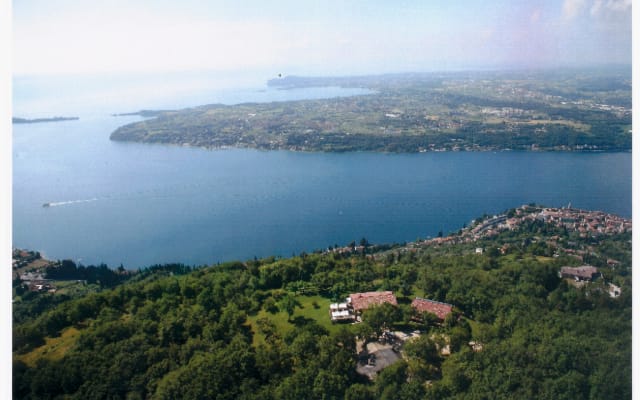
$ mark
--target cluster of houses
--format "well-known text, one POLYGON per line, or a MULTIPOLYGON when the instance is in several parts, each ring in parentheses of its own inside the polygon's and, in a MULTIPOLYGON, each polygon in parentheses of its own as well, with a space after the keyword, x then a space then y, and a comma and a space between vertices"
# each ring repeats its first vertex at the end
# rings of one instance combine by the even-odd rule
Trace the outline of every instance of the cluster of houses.
POLYGON ((41 272, 35 272, 27 272, 19 275, 20 280, 22 283, 22 285, 30 291, 37 292, 45 292, 56 293, 56 287, 52 284, 51 280, 45 278, 44 274, 41 272))
POLYGON ((12 254, 12 268, 15 269, 27 266, 31 262, 41 258, 38 252, 29 251, 20 249, 13 249, 12 254))
POLYGON ((471 226, 461 230, 459 234, 429 239, 409 244, 408 248, 423 246, 465 243, 469 243, 496 235, 503 231, 518 229, 524 223, 537 220, 553 226, 562 227, 571 232, 578 232, 581 237, 595 236, 630 232, 632 228, 632 221, 615 215, 597 211, 591 211, 576 209, 570 207, 562 208, 541 208, 524 205, 515 210, 514 214, 509 216, 503 214, 494 216, 478 223, 472 222, 471 226))
POLYGON ((470 231, 471 236, 477 239, 484 236, 490 236, 504 230, 513 230, 526 221, 538 220, 554 226, 563 227, 570 231, 578 232, 582 237, 621 233, 631 231, 632 227, 631 221, 615 215, 602 212, 576 209, 570 207, 562 208, 542 208, 530 213, 531 207, 523 206, 516 210, 515 215, 509 217, 501 215, 490 218, 474 227, 470 231))
MULTIPOLYGON (((581 265, 583 266, 574 267, 566 266, 562 267, 558 273, 558 276, 563 279, 568 279, 580 284, 592 282, 603 276, 596 267, 588 265, 581 265)), ((620 287, 611 283, 607 283, 607 292, 611 298, 615 298, 619 297, 622 291, 620 287)))
MULTIPOLYGON (((354 293, 347 297, 344 302, 330 304, 329 308, 330 316, 332 322, 360 322, 361 318, 362 312, 373 306, 378 306, 387 303, 395 306, 398 304, 397 299, 392 291, 378 291, 374 292, 354 293)), ((453 305, 446 303, 428 299, 417 297, 411 302, 411 307, 416 311, 416 315, 420 316, 429 313, 435 315, 440 322, 444 321, 447 316, 452 312, 453 305)), ((563 279, 568 279, 580 283, 586 283, 594 281, 602 276, 598 268, 588 265, 584 265, 576 267, 564 266, 558 271, 558 276, 563 279)), ((621 295, 621 288, 611 283, 607 283, 607 292, 613 299, 621 295)))
POLYGON ((12 266, 14 278, 18 278, 22 283, 23 288, 30 291, 37 292, 46 292, 55 293, 56 287, 52 284, 51 280, 45 278, 44 268, 50 264, 51 262, 42 258, 39 252, 30 251, 14 248, 12 252, 12 266))
MULTIPOLYGON (((392 291, 381 291, 377 292, 352 293, 344 302, 330 304, 330 316, 332 322, 359 322, 363 311, 373 306, 378 306, 387 303, 395 306, 398 304, 395 296, 392 291)), ((416 311, 419 316, 427 312, 433 314, 442 322, 452 311, 452 305, 445 303, 417 297, 413 300, 411 305, 416 311)))
MULTIPOLYGON (((402 359, 401 350, 405 342, 420 335, 418 330, 410 333, 397 331, 385 331, 375 342, 364 341, 357 343, 358 361, 356 372, 373 380, 380 371, 402 359)), ((372 307, 388 304, 396 306, 398 302, 392 291, 379 291, 375 292, 352 293, 343 303, 334 303, 330 305, 330 313, 332 322, 357 322, 361 321, 362 312, 372 307)), ((441 323, 452 311, 453 305, 428 299, 417 297, 412 301, 411 306, 416 312, 416 317, 421 320, 425 313, 432 313, 441 323)), ((449 354, 448 345, 439 350, 443 355, 449 354)))
POLYGON ((536 218, 543 220, 546 222, 565 227, 571 230, 577 231, 584 236, 589 235, 608 234, 623 233, 632 230, 632 225, 631 221, 617 216, 599 211, 590 211, 568 208, 546 208, 537 213, 536 218))

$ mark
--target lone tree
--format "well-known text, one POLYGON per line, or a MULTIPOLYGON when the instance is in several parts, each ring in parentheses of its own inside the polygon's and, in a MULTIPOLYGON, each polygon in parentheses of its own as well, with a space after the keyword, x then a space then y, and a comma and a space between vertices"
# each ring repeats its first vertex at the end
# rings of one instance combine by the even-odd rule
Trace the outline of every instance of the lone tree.
POLYGON ((290 321, 293 314, 296 306, 300 306, 299 302, 297 302, 290 294, 286 294, 280 301, 278 305, 280 309, 285 311, 287 313, 288 317, 288 321, 290 321))

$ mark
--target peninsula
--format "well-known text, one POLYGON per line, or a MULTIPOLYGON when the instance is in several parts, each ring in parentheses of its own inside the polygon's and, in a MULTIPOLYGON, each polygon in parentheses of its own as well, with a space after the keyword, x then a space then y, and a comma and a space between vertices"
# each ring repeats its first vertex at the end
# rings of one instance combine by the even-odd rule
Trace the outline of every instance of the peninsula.
POLYGON ((627 151, 631 149, 631 83, 628 70, 579 70, 537 71, 398 74, 374 76, 323 78, 288 77, 271 80, 267 85, 283 90, 322 86, 358 87, 374 90, 373 94, 337 98, 230 105, 213 104, 175 111, 141 114, 156 117, 120 127, 111 136, 111 140, 169 144, 211 148, 236 147, 275 150, 316 151, 370 151, 393 152, 528 150, 563 151, 627 151))
POLYGON ((117 113, 110 115, 116 117, 125 116, 139 116, 147 118, 154 117, 155 117, 162 114, 163 113, 170 111, 171 110, 141 110, 136 112, 118 113, 117 113))
POLYGON ((41 118, 29 119, 16 117, 12 117, 12 123, 15 124, 39 123, 52 122, 57 122, 75 120, 79 120, 79 117, 67 117, 55 116, 57 117, 45 118, 41 118))

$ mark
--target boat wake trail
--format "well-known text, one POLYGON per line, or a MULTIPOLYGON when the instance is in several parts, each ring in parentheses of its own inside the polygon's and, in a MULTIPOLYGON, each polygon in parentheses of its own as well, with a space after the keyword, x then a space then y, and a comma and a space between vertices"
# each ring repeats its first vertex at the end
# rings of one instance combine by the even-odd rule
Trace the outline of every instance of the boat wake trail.
POLYGON ((98 198, 93 198, 89 199, 85 199, 75 200, 65 201, 55 202, 45 203, 44 202, 43 207, 54 207, 74 204, 91 202, 99 200, 98 198))

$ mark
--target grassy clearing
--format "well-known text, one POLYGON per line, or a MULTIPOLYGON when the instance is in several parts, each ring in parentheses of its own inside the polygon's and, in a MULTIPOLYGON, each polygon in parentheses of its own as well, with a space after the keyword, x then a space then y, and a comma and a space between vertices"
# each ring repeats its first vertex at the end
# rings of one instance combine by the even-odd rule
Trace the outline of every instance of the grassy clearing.
POLYGON ((253 341, 254 346, 261 344, 265 344, 265 336, 258 331, 257 321, 262 318, 266 318, 274 324, 276 331, 284 336, 289 332, 293 330, 296 323, 302 323, 306 320, 312 320, 332 333, 338 332, 342 326, 351 326, 348 324, 333 324, 330 319, 329 310, 330 300, 321 296, 307 296, 301 295, 294 298, 300 305, 295 307, 294 313, 289 321, 288 315, 283 310, 273 314, 262 309, 255 315, 247 317, 247 320, 254 334, 253 341))
POLYGON ((274 314, 262 309, 255 315, 250 316, 247 318, 247 322, 254 334, 253 339, 253 345, 256 346, 260 344, 265 344, 265 337, 258 329, 257 321, 262 318, 266 318, 273 323, 277 332, 283 335, 285 335, 295 327, 288 321, 287 313, 280 311, 274 314))
POLYGON ((297 316, 315 320, 319 325, 325 328, 331 333, 338 332, 340 328, 341 324, 333 324, 330 319, 329 306, 331 302, 329 299, 319 296, 299 296, 295 298, 301 305, 301 307, 296 308, 293 318, 297 316))
POLYGON ((80 332, 79 330, 74 327, 70 327, 62 332, 62 334, 58 337, 45 339, 45 344, 35 349, 28 353, 22 355, 16 356, 16 358, 31 367, 34 367, 37 360, 41 358, 46 358, 52 360, 57 360, 62 358, 66 353, 75 343, 80 332))

